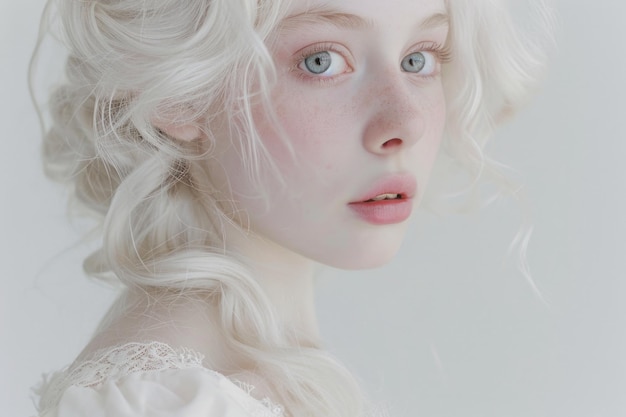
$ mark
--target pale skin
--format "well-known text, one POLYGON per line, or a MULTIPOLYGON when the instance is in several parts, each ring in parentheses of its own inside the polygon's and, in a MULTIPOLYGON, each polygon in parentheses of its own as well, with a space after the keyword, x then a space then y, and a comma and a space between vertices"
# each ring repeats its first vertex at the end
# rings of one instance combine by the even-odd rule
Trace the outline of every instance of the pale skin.
MULTIPOLYGON (((242 173, 243 167, 236 146, 227 140, 218 143, 215 159, 210 171, 215 184, 247 215, 242 228, 232 227, 226 230, 227 249, 247 259, 252 266, 256 278, 274 305, 283 324, 294 330, 304 344, 315 344, 319 337, 314 305, 314 276, 317 265, 322 264, 349 269, 368 268, 383 265, 396 253, 404 237, 408 221, 393 218, 385 224, 376 224, 355 212, 350 205, 384 189, 375 185, 383 182, 390 192, 404 193, 410 187, 410 202, 414 208, 422 196, 440 144, 445 118, 445 104, 440 75, 448 29, 444 0, 343 0, 339 2, 294 0, 288 17, 279 27, 273 54, 279 78, 278 84, 271 92, 278 123, 289 138, 296 160, 278 137, 277 128, 259 116, 255 121, 260 135, 283 175, 286 184, 282 187, 270 174, 264 179, 269 200, 259 199, 257 190, 242 173), (424 62, 411 68, 416 56, 424 62)), ((167 312, 152 306, 144 294, 130 297, 131 311, 115 320, 87 347, 86 352, 108 345, 140 340, 158 340, 177 346, 185 346, 203 353, 212 368, 227 375, 247 368, 240 358, 232 356, 221 342, 214 307, 206 300, 185 298, 168 304, 167 312)), ((154 124, 179 140, 204 140, 193 126, 172 126, 163 118, 154 124)))

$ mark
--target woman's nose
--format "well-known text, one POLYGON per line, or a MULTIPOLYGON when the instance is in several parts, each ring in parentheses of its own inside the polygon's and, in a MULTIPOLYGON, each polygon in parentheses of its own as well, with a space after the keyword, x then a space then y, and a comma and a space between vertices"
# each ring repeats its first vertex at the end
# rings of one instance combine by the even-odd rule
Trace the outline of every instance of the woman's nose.
POLYGON ((368 89, 368 93, 363 95, 363 109, 368 117, 363 136, 364 147, 369 151, 376 154, 385 155, 392 154, 413 146, 424 135, 425 123, 422 110, 424 105, 420 100, 420 95, 417 87, 400 74, 394 74, 372 80, 373 87, 368 89))

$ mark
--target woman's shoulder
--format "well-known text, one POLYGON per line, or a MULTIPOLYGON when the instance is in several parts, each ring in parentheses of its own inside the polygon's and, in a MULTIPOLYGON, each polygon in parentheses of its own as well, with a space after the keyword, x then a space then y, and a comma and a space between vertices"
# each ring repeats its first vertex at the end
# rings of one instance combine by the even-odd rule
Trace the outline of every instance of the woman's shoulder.
POLYGON ((39 397, 39 412, 42 417, 72 417, 97 415, 106 416, 158 416, 165 415, 179 417, 193 416, 278 417, 282 415, 282 407, 273 404, 269 399, 257 400, 250 394, 254 387, 232 380, 217 372, 203 367, 203 355, 193 350, 183 347, 175 348, 166 343, 151 341, 147 342, 133 342, 101 349, 78 361, 69 367, 46 378, 37 390, 39 397))

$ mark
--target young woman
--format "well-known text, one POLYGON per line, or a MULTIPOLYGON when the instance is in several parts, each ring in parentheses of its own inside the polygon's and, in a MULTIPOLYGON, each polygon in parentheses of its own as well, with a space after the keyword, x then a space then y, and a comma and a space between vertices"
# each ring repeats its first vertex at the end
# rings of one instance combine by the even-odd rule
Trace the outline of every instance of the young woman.
POLYGON ((476 173, 486 170, 481 150, 494 125, 524 101, 541 65, 540 50, 514 31, 505 9, 496 1, 432 0, 347 0, 339 2, 315 0, 109 0, 97 1, 51 0, 46 16, 58 15, 62 37, 68 45, 67 78, 51 97, 52 121, 45 138, 45 167, 51 177, 74 185, 76 203, 101 220, 102 246, 84 264, 89 275, 119 280, 126 289, 73 365, 51 377, 41 388, 40 416, 356 416, 368 415, 366 402, 350 374, 320 347, 313 300, 315 264, 351 269, 377 267, 391 259, 401 243, 411 213, 422 197, 443 139, 449 152, 476 173))

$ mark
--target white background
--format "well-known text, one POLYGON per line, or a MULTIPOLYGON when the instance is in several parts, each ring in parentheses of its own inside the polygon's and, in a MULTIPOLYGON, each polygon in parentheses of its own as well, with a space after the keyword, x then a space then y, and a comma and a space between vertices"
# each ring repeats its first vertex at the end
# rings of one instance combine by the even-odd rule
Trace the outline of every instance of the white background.
MULTIPOLYGON (((469 216, 420 214, 399 257, 389 267, 364 273, 328 271, 320 284, 319 313, 328 346, 358 374, 374 397, 390 406, 392 416, 469 417, 626 417, 626 295, 625 272, 626 232, 626 59, 624 52, 626 3, 618 0, 561 0, 557 5, 561 18, 560 43, 542 92, 532 104, 499 133, 490 151, 499 159, 519 170, 531 202, 535 232, 528 251, 532 272, 548 303, 542 303, 506 256, 506 248, 516 232, 519 216, 515 204, 503 203, 469 216)), ((42 374, 70 362, 86 341, 113 296, 107 289, 82 277, 80 263, 84 254, 74 227, 66 219, 64 190, 44 179, 40 166, 38 126, 26 90, 26 65, 33 46, 42 0, 2 0, 0 7, 0 89, 1 162, 0 335, 0 415, 25 416, 35 413, 29 398, 29 388, 42 374)))

